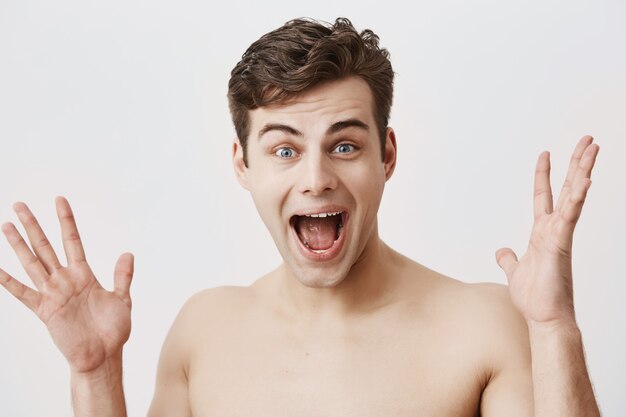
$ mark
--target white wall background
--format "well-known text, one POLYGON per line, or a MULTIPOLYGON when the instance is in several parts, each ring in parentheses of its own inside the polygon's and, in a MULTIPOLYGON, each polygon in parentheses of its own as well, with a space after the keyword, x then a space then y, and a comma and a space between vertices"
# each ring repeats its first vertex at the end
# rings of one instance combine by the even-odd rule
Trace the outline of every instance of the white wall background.
MULTIPOLYGON (((0 4, 0 222, 11 221, 23 230, 10 206, 16 201, 26 201, 63 257, 53 198, 65 194, 74 209, 90 263, 105 287, 111 288, 114 262, 124 250, 135 253, 133 330, 125 351, 125 383, 129 413, 133 416, 145 415, 152 395, 157 360, 164 336, 184 300, 201 289, 225 284, 246 285, 278 264, 281 260, 249 197, 236 183, 230 164, 230 145, 234 132, 227 109, 226 92, 230 70, 251 42, 293 17, 308 16, 332 22, 337 16, 349 17, 358 29, 371 28, 381 36, 381 44, 389 49, 397 76, 391 124, 398 132, 399 165, 384 195, 379 218, 382 238, 399 251, 436 270, 465 281, 506 282, 494 259, 494 251, 504 245, 524 253, 532 222, 532 178, 537 155, 547 148, 553 155, 553 190, 559 191, 573 146, 585 134, 592 134, 601 147, 590 193, 575 235, 575 301, 593 382, 604 416, 626 416, 623 381, 626 370, 626 277, 624 272, 626 193, 626 3, 622 1, 445 1, 415 2, 356 0, 340 2, 323 0, 299 7, 294 1, 232 2, 137 0, 81 1, 3 0, 0 4)), ((5 416, 71 416, 68 368, 41 324, 33 314, 2 289, 0 293, 0 415, 5 416)), ((0 238, 0 266, 26 283, 28 279, 6 240, 0 238)))

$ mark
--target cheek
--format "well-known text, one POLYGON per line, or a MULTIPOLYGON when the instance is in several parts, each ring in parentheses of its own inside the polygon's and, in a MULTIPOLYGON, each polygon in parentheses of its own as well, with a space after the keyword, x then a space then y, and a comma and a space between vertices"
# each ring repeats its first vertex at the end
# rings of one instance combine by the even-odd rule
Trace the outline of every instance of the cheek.
POLYGON ((353 167, 344 176, 347 185, 351 189, 357 200, 380 200, 384 188, 385 180, 385 174, 383 164, 379 162, 375 164, 365 164, 353 167))
POLYGON ((275 175, 267 169, 259 166, 249 177, 250 192, 258 212, 264 223, 269 227, 275 224, 282 222, 281 213, 283 207, 283 203, 288 192, 289 186, 281 176, 275 175))

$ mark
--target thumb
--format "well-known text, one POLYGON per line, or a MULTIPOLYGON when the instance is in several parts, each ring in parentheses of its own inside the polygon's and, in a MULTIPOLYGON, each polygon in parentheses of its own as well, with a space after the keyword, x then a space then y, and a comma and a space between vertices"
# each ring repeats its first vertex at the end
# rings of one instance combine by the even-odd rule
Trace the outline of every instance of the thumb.
POLYGON ((508 281, 518 261, 516 254, 509 248, 500 248, 495 254, 497 263, 507 276, 508 281))
POLYGON ((134 271, 134 254, 127 252, 120 256, 116 264, 114 272, 114 293, 118 295, 130 308, 131 305, 130 292, 130 286, 134 271))

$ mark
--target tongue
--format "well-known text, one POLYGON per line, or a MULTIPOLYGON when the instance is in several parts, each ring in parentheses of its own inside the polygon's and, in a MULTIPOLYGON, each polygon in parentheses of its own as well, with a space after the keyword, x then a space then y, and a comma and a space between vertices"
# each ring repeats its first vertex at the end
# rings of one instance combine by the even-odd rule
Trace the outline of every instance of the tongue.
POLYGON ((308 245, 308 247, 314 250, 326 250, 332 246, 336 238, 338 216, 328 216, 324 218, 315 218, 302 216, 297 223, 297 231, 301 240, 308 245))

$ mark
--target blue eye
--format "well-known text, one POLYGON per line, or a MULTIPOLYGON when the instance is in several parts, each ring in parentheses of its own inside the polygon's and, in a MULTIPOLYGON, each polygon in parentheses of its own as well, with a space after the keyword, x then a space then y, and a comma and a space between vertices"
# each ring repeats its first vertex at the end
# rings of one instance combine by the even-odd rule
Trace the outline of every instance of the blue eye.
POLYGON ((354 150, 355 146, 350 144, 340 144, 334 149, 339 153, 348 153, 354 150))
POLYGON ((291 148, 285 147, 280 147, 275 153, 275 155, 280 157, 281 158, 288 159, 294 156, 295 151, 291 148))

